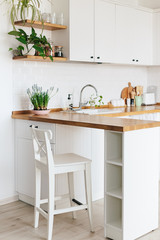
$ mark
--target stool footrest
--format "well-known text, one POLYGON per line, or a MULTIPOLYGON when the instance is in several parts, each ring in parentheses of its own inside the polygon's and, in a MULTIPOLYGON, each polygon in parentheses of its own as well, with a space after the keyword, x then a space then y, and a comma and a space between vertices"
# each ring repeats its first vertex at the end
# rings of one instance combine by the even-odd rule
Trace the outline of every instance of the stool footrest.
POLYGON ((88 206, 89 205, 85 204, 83 205, 72 207, 60 209, 58 209, 54 211, 54 215, 64 213, 77 211, 82 210, 88 208, 88 206))

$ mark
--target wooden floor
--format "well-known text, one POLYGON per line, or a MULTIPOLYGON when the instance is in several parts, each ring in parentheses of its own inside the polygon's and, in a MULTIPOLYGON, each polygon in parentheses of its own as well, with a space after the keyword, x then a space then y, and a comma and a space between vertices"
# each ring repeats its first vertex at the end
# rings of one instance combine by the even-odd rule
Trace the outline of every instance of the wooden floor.
MULTIPOLYGON (((40 224, 39 229, 33 229, 33 207, 24 203, 20 201, 16 202, 12 203, 6 205, 0 206, 0 240, 45 240, 47 233, 46 229, 47 227, 45 218, 40 217, 40 224)), ((95 229, 95 233, 89 233, 89 226, 88 219, 86 211, 79 211, 77 214, 77 219, 73 220, 71 217, 71 213, 59 215, 58 214, 55 218, 53 236, 53 240, 100 240, 104 240, 103 229, 103 199, 94 203, 94 215, 95 229)), ((159 230, 154 231, 147 235, 138 240, 160 240, 160 228, 159 230)))

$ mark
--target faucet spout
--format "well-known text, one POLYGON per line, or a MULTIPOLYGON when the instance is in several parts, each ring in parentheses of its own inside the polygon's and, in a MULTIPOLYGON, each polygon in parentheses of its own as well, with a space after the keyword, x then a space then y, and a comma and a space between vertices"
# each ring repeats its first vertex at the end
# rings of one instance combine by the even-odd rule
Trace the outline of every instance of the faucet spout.
POLYGON ((95 90, 97 98, 98 96, 98 92, 96 88, 96 87, 91 84, 89 84, 85 85, 82 89, 81 88, 80 95, 79 107, 81 110, 82 106, 85 106, 88 102, 88 101, 84 103, 82 101, 82 96, 83 90, 87 87, 91 87, 95 90))

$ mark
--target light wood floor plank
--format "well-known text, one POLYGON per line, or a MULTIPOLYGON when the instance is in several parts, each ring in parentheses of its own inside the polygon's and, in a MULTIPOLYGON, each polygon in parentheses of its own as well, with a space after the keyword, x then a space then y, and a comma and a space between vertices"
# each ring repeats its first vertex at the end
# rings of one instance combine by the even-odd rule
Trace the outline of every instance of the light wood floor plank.
MULTIPOLYGON (((40 224, 39 229, 33 229, 33 207, 20 201, 16 202, 12 203, 6 205, 0 206, 0 240, 45 240, 47 235, 47 225, 46 220, 42 217, 40 217, 40 224)), ((81 211, 77 212, 77 220, 72 220, 71 213, 63 214, 55 216, 54 228, 53 233, 53 240, 104 240, 103 219, 103 199, 94 203, 94 213, 95 233, 89 233, 89 224, 88 220, 87 211, 81 211)), ((138 240, 160 240, 160 227, 159 229, 146 235, 138 240)))

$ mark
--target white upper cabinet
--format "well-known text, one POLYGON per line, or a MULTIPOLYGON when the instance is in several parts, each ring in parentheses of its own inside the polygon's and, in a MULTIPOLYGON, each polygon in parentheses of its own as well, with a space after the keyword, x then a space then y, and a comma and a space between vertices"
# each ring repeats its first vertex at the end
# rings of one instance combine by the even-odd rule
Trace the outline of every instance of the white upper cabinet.
POLYGON ((131 64, 150 65, 152 62, 152 13, 125 6, 121 6, 117 5, 116 8, 116 62, 119 63, 131 64))
POLYGON ((160 65, 160 12, 156 12, 155 14, 154 12, 153 19, 153 27, 154 25, 153 32, 153 65, 160 65))
POLYGON ((138 9, 113 3, 107 0, 70 0, 69 10, 70 9, 69 15, 70 25, 70 60, 73 61, 99 62, 110 63, 127 64, 148 65, 152 65, 152 24, 153 12, 142 9, 138 9))
POLYGON ((114 62, 115 30, 115 4, 108 3, 107 0, 70 0, 70 60, 78 61, 101 62, 114 62))
POLYGON ((115 13, 115 4, 109 3, 107 1, 103 0, 95 0, 95 62, 114 62, 115 60, 115 36, 116 38, 115 31, 115 22, 116 18, 115 13))
POLYGON ((94 60, 94 0, 70 0, 70 14, 69 12, 70 20, 70 60, 73 61, 84 61, 93 62, 94 60))

